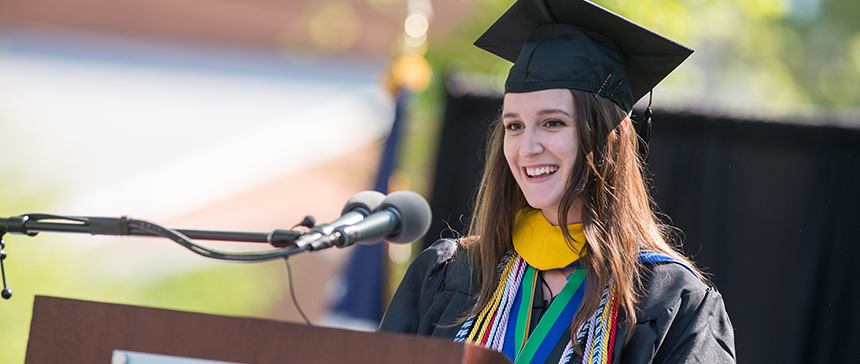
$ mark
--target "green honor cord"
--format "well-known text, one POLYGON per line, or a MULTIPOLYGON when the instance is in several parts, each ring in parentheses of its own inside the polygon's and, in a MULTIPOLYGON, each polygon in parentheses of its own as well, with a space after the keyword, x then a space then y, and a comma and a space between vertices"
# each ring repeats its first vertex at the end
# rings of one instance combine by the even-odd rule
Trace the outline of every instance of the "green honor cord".
POLYGON ((536 271, 532 266, 528 265, 522 281, 522 301, 520 305, 516 323, 517 323, 516 327, 515 336, 516 352, 519 353, 526 342, 529 327, 530 327, 531 308, 534 298, 533 292, 537 276, 536 271))
MULTIPOLYGON (((515 335, 518 355, 515 362, 518 364, 531 362, 541 343, 545 340, 550 330, 557 321, 583 282, 586 275, 586 270, 581 268, 576 269, 571 275, 561 292, 557 295, 531 335, 527 337, 527 333, 530 323, 531 312, 534 301, 534 293, 537 275, 535 268, 528 266, 523 281, 523 300, 529 297, 529 301, 523 301, 520 307, 517 318, 515 335)), ((564 324, 566 328, 570 323, 559 323, 564 324)))

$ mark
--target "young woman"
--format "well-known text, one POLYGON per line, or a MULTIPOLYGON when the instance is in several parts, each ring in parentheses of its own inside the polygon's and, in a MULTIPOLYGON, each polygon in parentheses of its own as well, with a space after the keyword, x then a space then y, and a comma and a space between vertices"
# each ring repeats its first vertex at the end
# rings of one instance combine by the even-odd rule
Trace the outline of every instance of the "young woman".
POLYGON ((517 363, 569 363, 734 362, 733 331, 718 291, 708 286, 695 266, 667 243, 670 229, 659 222, 651 208, 651 199, 645 186, 636 130, 629 116, 633 104, 692 52, 589 2, 580 0, 519 0, 476 44, 515 62, 508 77, 502 113, 492 129, 485 168, 468 237, 458 241, 440 240, 414 261, 398 289, 379 328, 383 330, 446 337, 477 344, 502 352, 517 363))

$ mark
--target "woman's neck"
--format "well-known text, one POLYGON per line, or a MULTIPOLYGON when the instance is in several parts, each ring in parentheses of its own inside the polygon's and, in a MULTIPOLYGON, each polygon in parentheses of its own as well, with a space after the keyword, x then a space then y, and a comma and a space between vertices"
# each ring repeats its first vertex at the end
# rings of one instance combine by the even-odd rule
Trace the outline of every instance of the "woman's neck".
MULTIPOLYGON (((583 203, 581 199, 577 197, 568 211, 567 218, 567 223, 568 225, 582 222, 582 211, 583 203)), ((559 206, 541 208, 541 213, 548 222, 554 226, 559 226, 559 213, 558 215, 559 206)))

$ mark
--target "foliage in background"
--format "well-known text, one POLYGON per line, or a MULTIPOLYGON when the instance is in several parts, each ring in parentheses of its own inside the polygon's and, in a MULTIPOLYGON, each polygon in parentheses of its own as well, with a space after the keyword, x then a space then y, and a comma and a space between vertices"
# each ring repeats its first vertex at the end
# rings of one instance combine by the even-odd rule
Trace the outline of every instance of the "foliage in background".
MULTIPOLYGON (((696 50, 692 57, 664 82, 665 87, 680 91, 666 93, 682 99, 670 103, 680 106, 717 104, 731 113, 731 107, 783 109, 782 114, 807 108, 860 108, 860 23, 855 19, 860 12, 860 1, 849 0, 596 0, 598 4, 696 50)), ((434 68, 436 78, 442 77, 451 69, 482 74, 493 79, 500 88, 511 64, 474 47, 471 43, 501 14, 512 4, 512 0, 479 0, 475 12, 462 17, 461 29, 430 39, 427 57, 434 68)), ((655 93, 655 100, 660 98, 661 85, 655 93)), ((439 95, 426 95, 431 99, 437 99, 439 95)), ((440 90, 431 88, 425 95, 440 90)))

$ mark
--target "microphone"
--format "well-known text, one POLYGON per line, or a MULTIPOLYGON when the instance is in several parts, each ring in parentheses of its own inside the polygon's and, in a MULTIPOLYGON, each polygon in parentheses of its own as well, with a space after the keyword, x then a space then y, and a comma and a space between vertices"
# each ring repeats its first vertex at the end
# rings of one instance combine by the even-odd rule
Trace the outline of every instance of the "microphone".
POLYGON ((359 192, 352 196, 347 202, 341 212, 341 217, 327 224, 312 228, 310 232, 319 232, 326 235, 330 234, 338 227, 358 223, 384 203, 386 196, 378 191, 372 191, 368 190, 359 192))
POLYGON ((429 229, 432 213, 429 205, 425 199, 417 193, 409 191, 397 191, 388 195, 374 212, 357 223, 341 225, 333 230, 334 245, 342 248, 358 243, 371 244, 383 239, 392 243, 408 243, 417 239, 426 234, 429 229))
POLYGON ((288 240, 283 238, 284 233, 295 233, 291 231, 276 230, 270 233, 267 237, 269 243, 276 246, 299 245, 308 244, 320 239, 331 234, 335 228, 345 225, 358 223, 362 220, 378 207, 379 207, 385 198, 385 195, 376 191, 361 191, 352 196, 346 203, 339 218, 327 224, 316 226, 312 228, 308 233, 302 235, 297 239, 293 238, 288 240))

